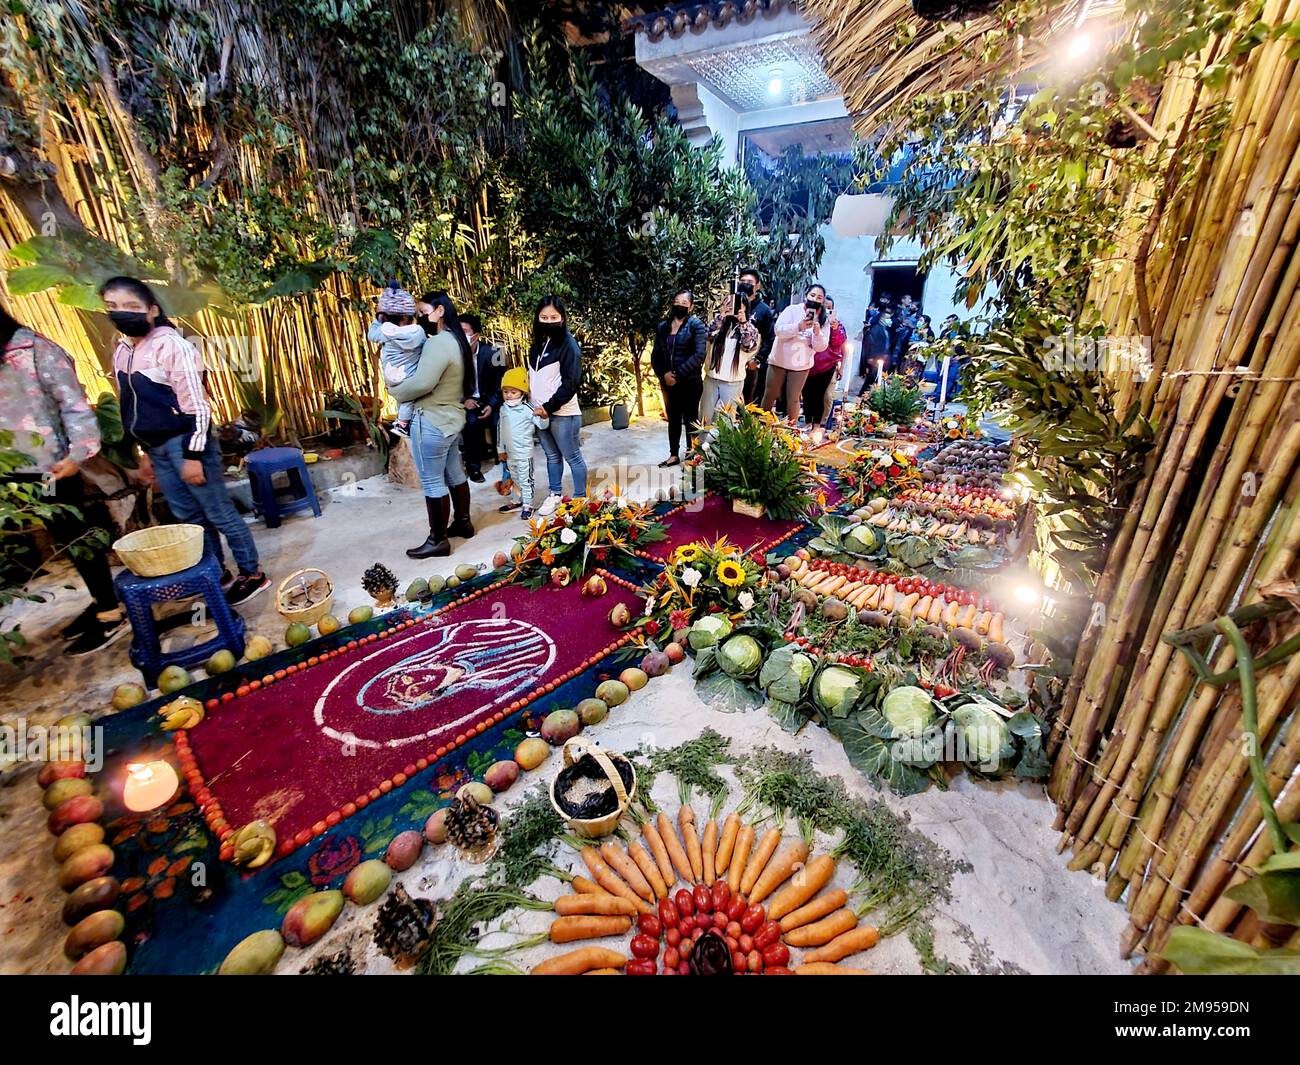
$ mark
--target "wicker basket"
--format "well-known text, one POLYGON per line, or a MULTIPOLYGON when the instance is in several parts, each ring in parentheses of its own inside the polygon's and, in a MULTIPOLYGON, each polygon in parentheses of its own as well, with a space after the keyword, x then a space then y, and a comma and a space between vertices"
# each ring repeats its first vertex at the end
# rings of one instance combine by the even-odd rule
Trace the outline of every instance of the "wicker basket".
POLYGON ((276 594, 277 611, 290 623, 298 622, 310 627, 331 611, 334 587, 328 574, 317 568, 309 567, 291 573, 279 584, 276 594), (301 607, 287 606, 285 602, 286 593, 297 583, 305 584, 316 579, 317 574, 329 585, 329 593, 325 599, 317 603, 301 607))
POLYGON ((202 559, 204 547, 204 531, 202 526, 193 524, 174 524, 148 527, 127 534, 113 543, 113 548, 124 565, 135 575, 146 578, 167 576, 192 567, 202 559))
POLYGON ((637 782, 635 766, 632 766, 632 786, 630 791, 626 790, 612 759, 628 760, 621 754, 607 752, 579 735, 566 742, 563 749, 564 764, 568 767, 585 755, 590 754, 604 770, 614 789, 618 799, 618 805, 615 811, 600 818, 582 819, 570 817, 559 804, 555 791, 558 774, 551 781, 550 796, 553 807, 575 833, 592 838, 606 835, 614 830, 636 795, 637 782))

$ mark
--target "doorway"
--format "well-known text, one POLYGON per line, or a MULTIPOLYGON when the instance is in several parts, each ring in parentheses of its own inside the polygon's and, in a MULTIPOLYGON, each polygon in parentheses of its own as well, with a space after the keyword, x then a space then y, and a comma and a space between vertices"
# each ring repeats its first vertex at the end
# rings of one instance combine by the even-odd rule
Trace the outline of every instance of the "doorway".
POLYGON ((878 305, 882 299, 887 299, 891 305, 897 306, 902 296, 908 295, 920 306, 926 278, 925 272, 918 271, 916 262, 910 263, 876 263, 871 266, 872 280, 870 302, 878 305))

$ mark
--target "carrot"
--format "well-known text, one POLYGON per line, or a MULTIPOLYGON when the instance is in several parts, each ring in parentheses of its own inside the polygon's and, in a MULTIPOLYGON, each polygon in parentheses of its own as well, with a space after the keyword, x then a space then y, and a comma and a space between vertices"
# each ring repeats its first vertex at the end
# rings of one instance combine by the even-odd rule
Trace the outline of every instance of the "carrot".
POLYGON ((639 912, 652 913, 652 908, 645 902, 602 860, 594 847, 583 847, 580 853, 594 880, 611 894, 620 896, 633 903, 639 912))
POLYGON ((614 843, 606 842, 600 846, 600 854, 604 859, 640 897, 648 902, 654 902, 656 897, 649 883, 627 853, 614 843))
POLYGON ((749 895, 779 845, 782 833, 780 828, 772 828, 767 831, 752 852, 741 879, 741 893, 749 895))
POLYGON ((550 925, 550 940, 555 943, 565 943, 583 939, 592 939, 626 934, 633 926, 630 918, 622 916, 575 915, 557 917, 550 925))
POLYGON ((693 883, 693 871, 686 853, 671 822, 665 814, 661 812, 658 817, 658 829, 673 865, 682 879, 689 884, 693 883))
POLYGON ((826 962, 808 963, 797 966, 794 971, 796 975, 874 975, 869 971, 864 969, 848 967, 826 962))
POLYGON ((648 819, 642 823, 642 833, 666 887, 670 893, 678 878, 670 860, 666 847, 660 835, 653 819, 648 819))
POLYGON ((647 850, 637 841, 633 840, 628 846, 628 853, 651 887, 656 898, 661 899, 667 897, 668 893, 667 887, 653 859, 647 850))
POLYGON ((991 618, 988 629, 988 637, 991 642, 1003 642, 1004 637, 1003 620, 1003 615, 1000 613, 994 613, 991 618))
POLYGON ((755 831, 752 825, 746 824, 741 827, 738 835, 728 874, 728 881, 730 889, 733 894, 738 893, 748 858, 754 843, 755 831))
POLYGON ((718 833, 718 827, 716 819, 711 819, 705 824, 701 845, 704 883, 711 887, 716 880, 715 861, 718 833))
POLYGON ((774 896, 768 910, 769 920, 778 920, 793 913, 829 882, 835 871, 836 859, 828 854, 822 854, 813 859, 794 875, 792 880, 774 896))
POLYGON ((792 876, 796 875, 796 870, 801 870, 810 850, 809 845, 801 839, 790 844, 770 860, 748 894, 751 905, 760 903, 792 876))
POLYGON ((602 892, 601 894, 580 894, 559 896, 554 903, 555 912, 561 916, 584 915, 623 916, 636 916, 637 912, 636 908, 629 900, 602 892))
POLYGON ((621 970, 613 968, 601 968, 599 969, 589 970, 581 975, 624 975, 621 970))
POLYGON ((583 894, 610 894, 605 889, 601 887, 593 881, 580 875, 576 875, 571 879, 570 886, 577 892, 583 894))
POLYGON ((874 947, 879 941, 879 932, 874 926, 862 925, 837 936, 822 946, 805 954, 803 959, 805 963, 827 962, 836 962, 848 956, 874 947))
POLYGON ((717 852, 715 858, 715 877, 720 880, 727 875, 738 833, 741 822, 738 814, 733 812, 727 816, 722 826, 717 852))
POLYGON ((547 959, 530 969, 531 975, 580 975, 596 969, 609 968, 622 969, 627 960, 623 954, 607 948, 595 946, 587 946, 547 959))
POLYGON ((679 822, 684 843, 694 882, 702 882, 703 876, 702 851, 696 829, 695 813, 689 804, 683 803, 679 811, 679 822))
POLYGON ((842 889, 833 889, 807 903, 798 909, 784 916, 779 922, 783 933, 787 933, 810 924, 843 907, 848 902, 848 893, 842 889))
POLYGON ((827 943, 841 934, 855 928, 858 919, 851 909, 842 908, 816 922, 791 931, 783 937, 787 945, 801 947, 816 947, 827 943))

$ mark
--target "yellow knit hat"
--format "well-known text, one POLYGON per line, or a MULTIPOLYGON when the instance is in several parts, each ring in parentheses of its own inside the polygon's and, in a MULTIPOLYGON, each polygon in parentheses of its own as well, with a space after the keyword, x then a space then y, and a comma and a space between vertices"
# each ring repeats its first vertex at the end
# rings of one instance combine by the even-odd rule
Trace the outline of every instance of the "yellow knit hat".
POLYGON ((506 371, 502 378, 501 384, 502 388, 510 388, 515 389, 526 395, 529 391, 529 381, 527 371, 521 367, 515 367, 506 371))

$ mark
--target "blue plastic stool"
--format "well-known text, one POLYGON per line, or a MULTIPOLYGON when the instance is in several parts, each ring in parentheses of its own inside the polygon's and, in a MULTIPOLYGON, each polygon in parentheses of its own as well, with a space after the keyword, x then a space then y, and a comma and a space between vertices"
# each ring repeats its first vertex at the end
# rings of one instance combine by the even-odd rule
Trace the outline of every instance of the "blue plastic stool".
POLYGON ((255 511, 264 517, 267 528, 279 527, 283 515, 310 508, 317 518, 322 514, 302 452, 295 448, 282 447, 265 449, 252 452, 245 459, 255 511), (290 482, 289 495, 282 499, 272 481, 275 473, 286 473, 290 482))
POLYGON ((238 659, 243 655, 245 639, 245 622, 227 603, 221 584, 222 568, 213 554, 206 551, 199 564, 177 573, 160 577, 140 577, 126 570, 119 574, 114 582, 118 597, 125 609, 133 631, 129 656, 132 663, 142 674, 148 687, 154 688, 161 670, 170 665, 188 667, 202 663, 218 650, 227 649, 238 659), (176 652, 163 653, 152 608, 155 603, 177 601, 201 596, 205 600, 207 614, 217 629, 217 635, 202 643, 176 652))

